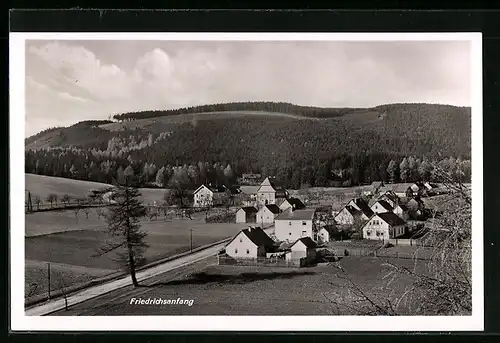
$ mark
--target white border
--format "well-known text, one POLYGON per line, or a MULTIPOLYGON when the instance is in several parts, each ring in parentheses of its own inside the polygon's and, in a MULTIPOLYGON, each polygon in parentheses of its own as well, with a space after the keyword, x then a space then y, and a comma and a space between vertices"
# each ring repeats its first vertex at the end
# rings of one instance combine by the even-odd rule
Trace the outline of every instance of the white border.
POLYGON ((302 331, 484 331, 483 246, 483 194, 482 109, 482 33, 204 33, 10 33, 10 189, 11 221, 10 225, 11 267, 11 330, 16 331, 68 331, 72 330, 91 331, 108 331, 112 330, 135 331, 302 331), (140 316, 41 317, 25 316, 24 309, 24 201, 25 196, 24 157, 25 110, 24 105, 25 64, 25 43, 26 39, 55 40, 208 40, 259 41, 456 41, 471 41, 472 147, 472 193, 473 197, 472 226, 472 248, 473 310, 471 316, 383 317, 335 316, 140 316))

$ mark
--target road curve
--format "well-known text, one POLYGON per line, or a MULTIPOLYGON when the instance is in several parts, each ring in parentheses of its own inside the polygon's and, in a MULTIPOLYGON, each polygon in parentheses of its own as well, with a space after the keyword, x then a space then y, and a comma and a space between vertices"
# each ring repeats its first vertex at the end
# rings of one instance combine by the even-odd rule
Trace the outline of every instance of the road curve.
MULTIPOLYGON (((161 274, 202 260, 217 254, 221 249, 225 247, 226 241, 203 250, 171 260, 159 265, 138 272, 136 276, 139 282, 161 274)), ((74 305, 85 301, 114 290, 131 285, 131 280, 130 275, 122 278, 106 283, 88 288, 67 297, 68 306, 74 305)), ((65 301, 63 297, 28 309, 25 312, 26 316, 42 316, 65 308, 65 301)))
MULTIPOLYGON (((139 282, 162 274, 169 271, 192 264, 215 255, 226 246, 227 242, 222 243, 212 246, 194 253, 183 256, 144 270, 137 272, 136 277, 139 282)), ((74 305, 115 290, 131 285, 131 280, 130 275, 122 278, 106 283, 90 287, 67 297, 67 306, 74 305)), ((59 298, 30 308, 25 310, 25 316, 42 316, 64 309, 66 305, 64 298, 59 298)), ((275 227, 272 226, 265 229, 266 233, 270 234, 275 227)))

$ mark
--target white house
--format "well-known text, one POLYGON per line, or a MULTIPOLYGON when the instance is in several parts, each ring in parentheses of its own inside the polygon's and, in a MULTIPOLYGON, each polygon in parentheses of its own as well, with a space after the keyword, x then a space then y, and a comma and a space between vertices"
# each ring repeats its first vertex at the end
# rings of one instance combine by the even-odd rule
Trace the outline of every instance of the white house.
POLYGON ((222 203, 222 199, 227 195, 227 188, 220 186, 211 186, 201 185, 195 190, 193 194, 194 200, 193 207, 205 207, 218 205, 222 203))
POLYGON ((284 200, 280 203, 279 207, 282 212, 291 209, 292 211, 297 210, 303 209, 306 207, 299 198, 289 198, 284 200))
POLYGON ((371 210, 375 213, 393 212, 393 208, 387 201, 383 200, 378 200, 371 206, 371 210))
POLYGON ((391 238, 395 238, 400 236, 405 233, 405 228, 406 222, 401 218, 395 214, 391 212, 387 212, 383 213, 378 213, 373 215, 371 219, 362 226, 363 237, 364 239, 379 240, 387 240, 391 238))
POLYGON ((256 218, 256 222, 264 224, 265 223, 273 223, 278 215, 281 211, 280 211, 279 207, 274 204, 268 204, 270 205, 265 205, 260 208, 257 213, 256 218))
POLYGON ((305 258, 314 259, 316 256, 316 250, 317 244, 309 237, 304 237, 295 241, 295 242, 290 248, 290 253, 286 255, 286 260, 294 259, 298 259, 305 258))
POLYGON ((275 204, 277 203, 277 199, 286 198, 288 197, 288 192, 283 188, 277 185, 270 181, 269 177, 266 178, 261 184, 258 189, 256 193, 256 200, 259 205, 275 204))
POLYGON ((324 226, 320 228, 318 232, 317 239, 319 243, 324 243, 328 242, 333 239, 334 233, 334 229, 329 226, 324 226))
POLYGON ((407 207, 404 205, 402 204, 398 204, 393 208, 392 212, 394 213, 404 220, 408 220, 409 216, 409 211, 407 207))
POLYGON ((258 211, 255 207, 243 207, 239 209, 236 213, 236 223, 256 223, 256 215, 258 211))
POLYGON ((254 228, 250 227, 239 232, 226 246, 225 251, 227 255, 236 258, 251 258, 266 257, 266 251, 272 249, 275 243, 260 227, 254 228))
POLYGON ((301 209, 303 210, 287 211, 277 216, 275 220, 275 236, 277 240, 292 242, 303 237, 310 237, 314 239, 316 226, 313 222, 315 215, 315 209, 301 209))

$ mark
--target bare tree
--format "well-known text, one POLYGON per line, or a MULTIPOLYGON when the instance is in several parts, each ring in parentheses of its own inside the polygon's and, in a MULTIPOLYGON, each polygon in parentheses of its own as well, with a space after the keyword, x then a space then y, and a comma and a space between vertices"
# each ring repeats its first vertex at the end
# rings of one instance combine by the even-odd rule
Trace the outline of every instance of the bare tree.
POLYGON ((76 217, 78 220, 78 215, 81 209, 79 206, 75 206, 74 208, 73 206, 73 211, 75 215, 75 219, 76 217))
POLYGON ((46 201, 50 202, 50 206, 52 209, 53 205, 54 201, 57 205, 57 195, 52 193, 48 195, 47 194, 46 201))
POLYGON ((69 206, 72 199, 68 194, 66 194, 62 196, 60 200, 61 200, 62 203, 64 203, 69 206))
POLYGON ((39 211, 41 203, 42 202, 40 197, 38 196, 34 196, 33 201, 37 207, 37 211, 39 211))
POLYGON ((82 209, 86 216, 86 219, 89 219, 90 209, 88 206, 84 206, 86 207, 82 207, 84 208, 82 209))

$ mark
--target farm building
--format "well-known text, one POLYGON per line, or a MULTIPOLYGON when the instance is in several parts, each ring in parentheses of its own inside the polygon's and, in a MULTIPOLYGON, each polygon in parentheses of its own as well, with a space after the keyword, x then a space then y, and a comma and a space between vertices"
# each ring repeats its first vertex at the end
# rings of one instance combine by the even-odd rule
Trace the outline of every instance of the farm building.
POLYGON ((266 257, 266 251, 272 249, 275 243, 260 227, 250 227, 239 232, 226 246, 225 250, 227 255, 236 258, 249 258, 266 257))
POLYGON ((256 223, 256 217, 258 210, 254 207, 248 206, 250 207, 243 207, 239 209, 236 213, 236 223, 256 223))
POLYGON ((398 204, 393 208, 392 212, 394 213, 404 220, 408 220, 409 216, 409 210, 405 205, 401 204, 398 204))
POLYGON ((421 199, 417 197, 418 198, 413 198, 409 200, 406 204, 406 206, 410 211, 414 211, 423 210, 425 207, 424 203, 421 199))
POLYGON ((282 199, 284 200, 280 203, 279 208, 283 211, 289 210, 291 209, 292 211, 297 210, 303 209, 306 207, 299 198, 289 198, 287 199, 282 199))
POLYGON ((286 254, 286 259, 289 260, 304 258, 314 259, 316 256, 316 250, 317 244, 309 237, 304 237, 295 241, 295 242, 290 248, 290 252, 286 254))
POLYGON ((248 173, 244 173, 241 178, 240 178, 237 180, 240 184, 245 185, 258 185, 262 180, 262 175, 260 174, 248 173))
POLYGON ((378 200, 371 206, 371 210, 375 213, 393 212, 393 208, 387 201, 383 200, 378 200))
POLYGON ((387 240, 391 238, 395 238, 400 236, 404 234, 405 230, 406 222, 401 218, 395 214, 391 212, 386 212, 384 213, 378 213, 373 215, 368 222, 365 223, 362 227, 363 237, 364 239, 379 240, 387 240))
POLYGON ((274 204, 269 204, 271 205, 265 205, 261 207, 258 211, 256 215, 256 219, 257 223, 272 223, 276 220, 275 219, 279 214, 281 212, 278 206, 274 204))
POLYGON ((256 199, 258 204, 261 205, 276 204, 279 199, 284 199, 288 198, 288 192, 282 187, 277 185, 268 178, 270 177, 266 177, 266 178, 261 184, 258 189, 256 193, 256 199))
POLYGON ((301 209, 303 210, 287 211, 277 216, 275 220, 275 235, 277 240, 282 241, 294 241, 303 237, 314 237, 315 229, 316 225, 313 222, 315 215, 315 209, 301 209))

